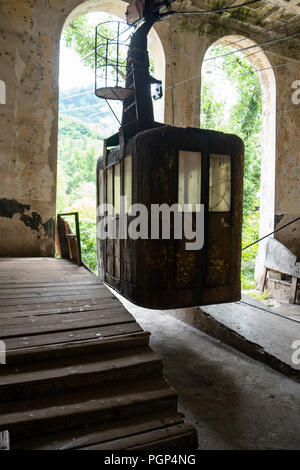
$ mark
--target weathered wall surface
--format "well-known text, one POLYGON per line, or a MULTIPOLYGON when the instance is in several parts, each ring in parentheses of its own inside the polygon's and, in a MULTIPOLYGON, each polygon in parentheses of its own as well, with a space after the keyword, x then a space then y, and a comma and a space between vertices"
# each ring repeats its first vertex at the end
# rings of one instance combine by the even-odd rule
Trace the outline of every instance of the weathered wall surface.
POLYGON ((1 175, 0 198, 0 256, 25 256, 54 255, 53 239, 54 233, 56 182, 57 99, 58 93, 56 84, 58 77, 57 61, 58 57, 59 31, 57 21, 58 7, 53 8, 46 2, 4 0, 0 6, 0 79, 5 81, 7 93, 5 105, 0 105, 0 169, 1 175))
MULTIPOLYGON (((123 15, 127 4, 120 0, 91 0, 87 2, 80 0, 2 0, 0 4, 0 79, 6 83, 6 104, 0 104, 0 172, 1 176, 0 197, 0 256, 54 256, 54 238, 56 179, 58 100, 59 42, 61 31, 66 21, 76 15, 97 9, 123 15)), ((243 26, 232 19, 209 17, 205 20, 194 17, 183 20, 177 17, 157 25, 156 29, 162 42, 166 57, 166 85, 165 122, 180 126, 199 126, 200 115, 201 67, 203 58, 208 47, 223 36, 232 35, 246 36, 257 42, 265 40, 256 27, 243 26), (192 76, 196 79, 184 82, 192 76)), ((275 70, 276 80, 277 117, 275 191, 273 209, 278 226, 298 215, 300 205, 299 176, 300 162, 299 145, 300 105, 296 106, 291 103, 291 82, 300 78, 299 61, 275 70)), ((300 255, 300 227, 291 226, 289 230, 281 232, 277 237, 300 255)), ((273 66, 283 61, 281 45, 274 47, 268 57, 273 66)), ((284 56, 300 58, 299 48, 284 46, 284 56)))
MULTIPOLYGON (((275 215, 275 228, 278 228, 288 223, 292 220, 300 216, 300 104, 293 103, 292 98, 295 91, 292 87, 293 82, 300 79, 300 63, 289 60, 286 67, 276 69, 277 95, 277 129, 276 150, 275 215)), ((282 230, 275 235, 278 240, 283 243, 300 258, 300 219, 299 221, 282 230)))

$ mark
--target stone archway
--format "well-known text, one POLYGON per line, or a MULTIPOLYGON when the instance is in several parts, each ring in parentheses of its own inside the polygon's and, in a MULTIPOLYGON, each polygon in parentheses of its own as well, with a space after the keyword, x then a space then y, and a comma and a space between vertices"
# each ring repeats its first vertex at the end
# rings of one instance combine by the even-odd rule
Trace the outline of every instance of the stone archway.
MULTIPOLYGON (((243 36, 235 35, 228 35, 209 45, 220 44, 233 47, 241 51, 246 56, 250 55, 248 59, 257 71, 257 75, 260 82, 262 94, 262 136, 261 140, 262 146, 261 158, 260 205, 260 214, 259 235, 261 237, 274 230, 275 210, 275 182, 276 144, 276 84, 275 75, 270 62, 266 54, 254 41, 243 36), (252 54, 248 49, 243 51, 242 49, 251 47, 256 46, 251 49, 256 54, 252 54)), ((256 262, 255 277, 256 284, 260 287, 264 273, 265 242, 261 242, 259 246, 256 262)))
MULTIPOLYGON (((62 30, 75 18, 81 16, 94 12, 104 12, 120 18, 120 19, 125 20, 125 13, 127 6, 126 2, 119 0, 88 0, 75 7, 67 17, 64 23, 62 30)), ((163 81, 163 91, 165 88, 165 73, 166 63, 164 49, 158 34, 154 28, 152 28, 149 34, 148 41, 148 48, 154 63, 155 73, 155 77, 163 81)), ((165 122, 165 100, 163 98, 154 103, 154 113, 156 121, 165 122)))

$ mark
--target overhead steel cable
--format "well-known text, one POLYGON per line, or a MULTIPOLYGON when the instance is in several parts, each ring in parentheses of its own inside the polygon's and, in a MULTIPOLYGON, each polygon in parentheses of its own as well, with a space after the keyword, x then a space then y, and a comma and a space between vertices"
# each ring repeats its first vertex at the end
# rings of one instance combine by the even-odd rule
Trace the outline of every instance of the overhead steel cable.
MULTIPOLYGON (((296 37, 300 36, 300 32, 299 32, 292 35, 288 35, 272 40, 245 47, 246 48, 238 49, 210 58, 206 59, 203 60, 203 63, 212 60, 225 57, 242 51, 252 49, 256 47, 259 47, 263 45, 268 45, 272 44, 276 42, 277 43, 296 37)), ((182 85, 190 81, 200 77, 202 73, 200 73, 191 77, 176 83, 166 88, 166 90, 182 85)), ((264 50, 260 50, 256 52, 264 52, 264 50)), ((298 61, 300 60, 296 59, 293 61, 300 62, 298 61)), ((273 66, 269 68, 273 68, 276 66, 273 66)), ((246 59, 249 56, 245 56, 246 59)))
MULTIPOLYGON (((195 15, 202 14, 217 13, 224 12, 236 9, 239 9, 249 5, 261 2, 263 0, 252 0, 250 1, 242 4, 216 9, 209 10, 189 11, 176 11, 172 10, 168 12, 168 15, 172 16, 177 14, 184 15, 195 15)), ((92 51, 82 58, 81 57, 80 61, 84 61, 86 59, 91 55, 94 53, 94 48, 92 51)), ((123 33, 130 29, 132 26, 131 24, 123 33)), ((242 40, 237 41, 238 42, 242 40)))
POLYGON ((276 233, 290 225, 300 220, 300 217, 298 217, 296 218, 275 230, 268 234, 254 241, 248 245, 244 247, 243 247, 241 251, 247 250, 247 249, 263 240, 276 233))
POLYGON ((84 95, 90 94, 90 93, 95 91, 94 88, 91 89, 84 92, 72 95, 65 96, 61 98, 60 97, 60 101, 62 101, 84 95))
POLYGON ((86 104, 82 106, 78 107, 65 108, 64 111, 65 112, 73 111, 78 110, 79 110, 83 109, 97 106, 100 107, 101 105, 100 103, 96 103, 94 104, 86 104))
MULTIPOLYGON (((269 47, 262 49, 259 50, 246 55, 242 55, 236 59, 224 64, 226 69, 228 67, 232 64, 237 63, 241 60, 244 60, 254 55, 261 53, 265 53, 265 52, 270 50, 273 46, 274 45, 270 45, 269 47)), ((224 44, 225 47, 230 47, 230 46, 235 43, 232 43, 228 44, 224 44)), ((294 62, 300 62, 300 60, 298 59, 293 59, 294 62)), ((237 52, 239 52, 243 50, 244 49, 237 49, 236 53, 237 52)), ((216 68, 221 68, 219 67, 215 65, 216 68)), ((243 39, 247 39, 249 38, 245 38, 243 39)))

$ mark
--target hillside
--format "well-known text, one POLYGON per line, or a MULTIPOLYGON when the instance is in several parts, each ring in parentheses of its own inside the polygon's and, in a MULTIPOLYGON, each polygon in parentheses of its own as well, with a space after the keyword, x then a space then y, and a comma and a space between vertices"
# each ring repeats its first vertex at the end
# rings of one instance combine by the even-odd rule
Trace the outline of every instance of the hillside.
MULTIPOLYGON (((119 127, 119 125, 116 119, 113 115, 109 107, 105 101, 95 96, 94 89, 82 87, 80 88, 74 88, 60 93, 59 106, 59 113, 60 117, 69 117, 82 122, 83 125, 90 126, 98 135, 107 137, 117 131, 119 127)), ((118 103, 113 104, 115 110, 120 108, 120 104, 118 103)))

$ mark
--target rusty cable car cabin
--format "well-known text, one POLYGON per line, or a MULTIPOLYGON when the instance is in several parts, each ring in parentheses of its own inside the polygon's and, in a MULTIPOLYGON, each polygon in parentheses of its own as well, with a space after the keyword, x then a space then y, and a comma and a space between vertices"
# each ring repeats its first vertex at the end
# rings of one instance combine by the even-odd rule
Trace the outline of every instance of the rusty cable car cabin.
MULTIPOLYGON (((99 277, 129 300, 144 307, 169 309, 240 300, 240 285, 243 162, 243 142, 236 136, 213 131, 193 128, 179 128, 154 122, 151 91, 151 84, 155 86, 155 95, 161 96, 161 83, 150 76, 147 46, 147 36, 153 24, 167 15, 151 8, 151 2, 145 1, 144 22, 131 36, 126 63, 119 58, 117 62, 105 59, 105 84, 100 87, 97 80, 100 60, 109 57, 110 38, 96 44, 96 95, 106 99, 123 99, 123 113, 120 132, 105 141, 103 156, 99 159, 97 169, 97 206, 107 203, 115 207, 114 218, 117 230, 115 237, 97 240, 99 277), (192 242, 183 235, 180 240, 174 236, 175 216, 171 218, 171 230, 169 240, 163 237, 164 217, 164 212, 160 212, 160 228, 158 237, 151 239, 151 221, 149 215, 148 236, 135 239, 118 237, 121 220, 120 196, 126 196, 126 205, 123 210, 127 216, 126 230, 135 217, 129 210, 133 204, 143 204, 151 215, 153 205, 189 204, 193 228, 196 229, 197 215, 195 209, 197 204, 203 204, 204 242, 199 249, 188 249, 186 244, 192 242), (113 88, 107 81, 113 76, 115 83, 113 88), (120 86, 121 78, 126 76, 125 87, 120 86), (126 74, 122 73, 122 67, 126 69, 126 74), (113 72, 106 70, 110 65, 113 72)), ((103 214, 98 214, 98 223, 103 221, 103 214)))

